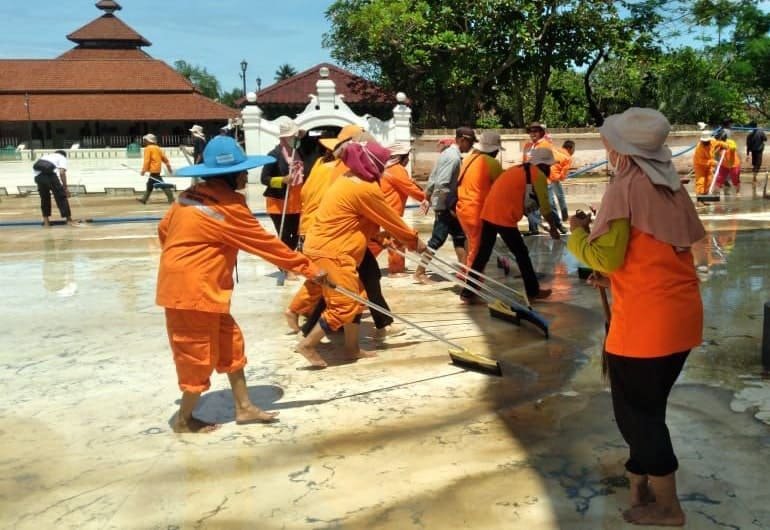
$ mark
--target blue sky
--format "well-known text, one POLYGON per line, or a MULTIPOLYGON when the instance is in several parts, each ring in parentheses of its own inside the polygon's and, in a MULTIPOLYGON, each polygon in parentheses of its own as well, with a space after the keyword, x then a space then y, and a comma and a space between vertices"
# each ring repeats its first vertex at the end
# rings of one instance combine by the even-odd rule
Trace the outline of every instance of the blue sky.
MULTIPOLYGON (((117 0, 123 8, 116 15, 153 44, 144 50, 151 55, 170 64, 180 59, 202 66, 216 76, 225 91, 241 86, 240 63, 243 58, 248 62, 247 90, 255 90, 257 77, 262 77, 262 88, 273 83, 274 73, 281 64, 288 63, 300 72, 320 62, 331 61, 329 50, 321 47, 322 34, 329 29, 324 13, 333 0, 117 0)), ((2 0, 0 11, 0 58, 53 58, 75 46, 65 36, 103 14, 95 6, 96 0, 38 0, 34 2, 13 2, 2 0)))

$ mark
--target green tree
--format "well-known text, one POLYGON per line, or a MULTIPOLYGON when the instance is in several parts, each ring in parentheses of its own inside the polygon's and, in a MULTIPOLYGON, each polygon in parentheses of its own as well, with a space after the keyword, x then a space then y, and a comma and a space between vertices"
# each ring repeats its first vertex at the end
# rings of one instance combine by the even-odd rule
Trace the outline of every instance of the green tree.
POLYGON ((178 60, 173 63, 176 71, 185 77, 205 96, 212 99, 218 100, 220 96, 221 90, 218 80, 203 67, 191 64, 183 60, 178 60))
POLYGON ((237 106, 236 101, 240 99, 244 96, 242 88, 235 88, 228 92, 226 91, 221 94, 220 101, 223 104, 234 108, 237 106))
POLYGON ((276 70, 274 80, 278 82, 288 79, 296 75, 297 73, 296 69, 287 63, 280 65, 278 69, 276 70))

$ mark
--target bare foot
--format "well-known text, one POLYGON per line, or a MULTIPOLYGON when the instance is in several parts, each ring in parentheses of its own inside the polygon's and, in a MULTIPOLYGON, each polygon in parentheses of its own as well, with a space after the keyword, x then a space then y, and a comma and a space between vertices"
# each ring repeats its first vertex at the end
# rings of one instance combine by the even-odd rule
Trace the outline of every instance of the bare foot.
POLYGON ((631 507, 644 506, 655 502, 656 499, 654 494, 649 486, 647 476, 637 475, 632 475, 629 477, 630 485, 630 501, 631 507))
POLYGON ((417 284, 418 283, 426 285, 430 285, 435 283, 434 281, 429 278, 426 274, 418 274, 420 275, 414 274, 413 278, 417 284))
POLYGON ((686 518, 684 512, 679 508, 665 508, 655 502, 642 506, 637 506, 623 512, 623 518, 631 524, 649 526, 684 526, 686 518))
POLYGON ((267 412, 252 404, 251 406, 236 410, 236 416, 235 420, 236 424, 241 425, 255 423, 269 423, 277 421, 278 412, 267 412))
POLYGON ((364 350, 359 348, 357 352, 346 352, 351 358, 356 359, 367 358, 378 357, 376 352, 364 350))
POLYGON ((177 416, 172 427, 174 432, 179 433, 210 433, 219 429, 222 425, 205 422, 194 417, 191 417, 187 420, 182 419, 177 413, 177 416))
POLYGON ((401 271, 397 272, 388 272, 388 277, 393 278, 399 278, 409 276, 407 275, 409 274, 404 271, 401 271))
POLYGON ((295 350, 296 352, 301 354, 312 366, 319 368, 324 368, 328 366, 326 362, 321 357, 315 348, 304 343, 306 341, 301 341, 296 345, 295 350))
POLYGON ((287 309, 284 313, 285 319, 286 317, 287 324, 290 329, 290 334, 296 334, 300 331, 300 327, 298 323, 299 315, 287 309))

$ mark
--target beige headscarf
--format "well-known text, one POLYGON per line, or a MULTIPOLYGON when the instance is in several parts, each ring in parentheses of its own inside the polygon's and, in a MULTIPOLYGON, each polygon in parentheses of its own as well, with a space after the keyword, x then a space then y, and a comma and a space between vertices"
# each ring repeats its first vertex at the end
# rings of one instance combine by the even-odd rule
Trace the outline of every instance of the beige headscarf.
POLYGON ((662 242, 670 244, 678 250, 685 250, 705 236, 705 231, 687 191, 683 188, 671 162, 670 150, 664 145, 670 126, 662 114, 652 109, 630 109, 621 114, 609 117, 600 131, 608 153, 608 159, 615 169, 615 175, 611 180, 602 199, 601 206, 588 241, 592 241, 609 231, 610 221, 624 218, 629 219, 632 226, 662 242))

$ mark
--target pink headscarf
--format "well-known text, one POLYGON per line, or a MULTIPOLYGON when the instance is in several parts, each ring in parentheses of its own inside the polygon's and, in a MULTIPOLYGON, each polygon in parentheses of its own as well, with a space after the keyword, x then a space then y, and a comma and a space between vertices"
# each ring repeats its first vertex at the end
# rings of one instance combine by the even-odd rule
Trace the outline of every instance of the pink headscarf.
POLYGON ((351 173, 365 181, 370 182, 374 182, 379 181, 388 161, 390 154, 389 150, 378 143, 371 140, 359 142, 357 141, 352 141, 345 145, 340 157, 351 173))

